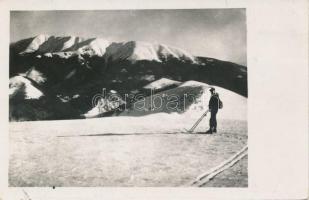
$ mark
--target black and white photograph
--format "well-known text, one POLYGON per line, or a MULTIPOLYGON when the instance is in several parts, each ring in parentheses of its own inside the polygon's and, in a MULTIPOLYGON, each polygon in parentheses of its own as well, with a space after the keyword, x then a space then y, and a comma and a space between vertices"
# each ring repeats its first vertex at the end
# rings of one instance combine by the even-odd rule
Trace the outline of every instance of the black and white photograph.
POLYGON ((247 103, 248 99, 246 9, 237 8, 233 9, 188 9, 114 10, 86 10, 10 11, 9 78, 9 186, 16 187, 248 187, 247 103))
POLYGON ((309 43, 308 0, 193 0, 189 1, 171 0, 142 1, 138 0, 65 0, 1 0, 0 5, 0 109, 0 200, 96 200, 100 199, 123 200, 144 200, 215 199, 219 200, 242 199, 254 200, 269 199, 308 199, 308 154, 309 105, 308 86, 309 43))

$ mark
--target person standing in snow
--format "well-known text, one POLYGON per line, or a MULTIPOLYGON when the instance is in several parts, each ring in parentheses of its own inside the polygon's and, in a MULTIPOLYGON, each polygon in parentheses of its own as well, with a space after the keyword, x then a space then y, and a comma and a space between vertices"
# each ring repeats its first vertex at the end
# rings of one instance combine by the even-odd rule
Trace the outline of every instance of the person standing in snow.
POLYGON ((211 95, 211 99, 210 97, 208 108, 209 106, 209 111, 211 114, 210 120, 209 121, 209 125, 210 127, 208 131, 205 132, 209 134, 216 133, 217 131, 217 122, 216 117, 219 107, 219 94, 215 92, 215 88, 211 87, 209 91, 210 91, 211 95))

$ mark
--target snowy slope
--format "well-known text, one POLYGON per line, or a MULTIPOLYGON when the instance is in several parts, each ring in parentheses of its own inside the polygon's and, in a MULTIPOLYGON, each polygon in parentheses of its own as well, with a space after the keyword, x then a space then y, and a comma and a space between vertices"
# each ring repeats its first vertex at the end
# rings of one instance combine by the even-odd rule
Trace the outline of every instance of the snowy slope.
POLYGON ((22 98, 27 99, 38 99, 44 95, 41 91, 32 84, 31 81, 21 76, 17 76, 10 78, 9 83, 10 87, 9 92, 10 99, 11 98, 21 95, 22 98))
MULTIPOLYGON (((217 118, 220 119, 247 120, 247 98, 244 97, 236 93, 226 89, 219 87, 215 86, 211 86, 216 89, 216 91, 219 95, 219 97, 223 103, 223 108, 218 111, 217 118)), ((194 104, 191 105, 184 115, 187 116, 195 116, 197 117, 202 115, 202 113, 208 109, 208 102, 210 98, 209 87, 204 87, 203 93, 202 94, 198 99, 198 103, 194 104)))
MULTIPOLYGON (((124 116, 134 116, 153 115, 166 113, 178 113, 179 117, 190 118, 196 119, 204 113, 208 108, 208 102, 210 98, 209 90, 210 86, 204 83, 199 82, 195 81, 188 81, 175 88, 168 90, 163 91, 152 96, 145 97, 145 99, 135 103, 133 107, 128 109, 119 115, 124 116)), ((224 104, 224 108, 218 112, 218 119, 228 119, 247 120, 247 99, 244 97, 233 92, 220 87, 212 86, 216 88, 216 90, 219 94, 220 98, 224 104)))
POLYGON ((170 79, 165 78, 161 78, 161 79, 154 81, 150 83, 143 87, 145 89, 160 90, 168 87, 180 85, 181 82, 172 80, 170 79))
MULTIPOLYGON (((45 83, 47 79, 44 75, 44 74, 40 72, 33 67, 31 68, 24 73, 20 73, 19 75, 25 77, 26 77, 32 80, 33 82, 34 80, 37 84, 41 85, 45 83)), ((29 81, 28 79, 27 81, 29 81)))

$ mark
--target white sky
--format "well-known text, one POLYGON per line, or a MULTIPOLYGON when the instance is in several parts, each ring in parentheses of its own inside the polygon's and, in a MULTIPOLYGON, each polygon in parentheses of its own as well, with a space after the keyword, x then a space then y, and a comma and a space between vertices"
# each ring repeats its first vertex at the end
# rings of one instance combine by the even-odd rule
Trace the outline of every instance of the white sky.
POLYGON ((181 48, 195 55, 215 58, 230 61, 241 64, 246 65, 246 13, 245 9, 196 9, 192 10, 149 10, 81 11, 11 11, 11 42, 41 34, 46 34, 58 36, 71 35, 86 37, 101 37, 111 41, 124 41, 135 40, 161 43, 181 48))

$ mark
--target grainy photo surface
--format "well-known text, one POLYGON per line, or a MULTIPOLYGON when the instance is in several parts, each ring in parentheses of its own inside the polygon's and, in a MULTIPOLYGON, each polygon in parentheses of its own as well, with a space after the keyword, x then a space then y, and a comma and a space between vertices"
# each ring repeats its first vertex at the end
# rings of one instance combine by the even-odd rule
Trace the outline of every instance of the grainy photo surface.
POLYGON ((9 186, 14 187, 77 187, 81 186, 96 187, 248 187, 247 105, 248 91, 247 86, 246 9, 175 9, 173 10, 152 10, 42 11, 10 11, 9 132, 9 186))

